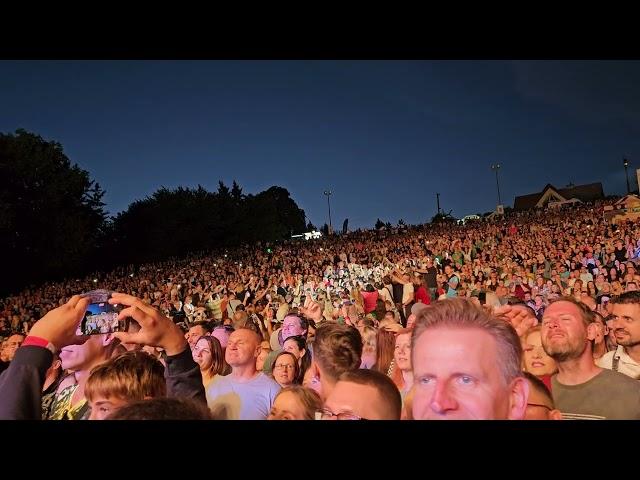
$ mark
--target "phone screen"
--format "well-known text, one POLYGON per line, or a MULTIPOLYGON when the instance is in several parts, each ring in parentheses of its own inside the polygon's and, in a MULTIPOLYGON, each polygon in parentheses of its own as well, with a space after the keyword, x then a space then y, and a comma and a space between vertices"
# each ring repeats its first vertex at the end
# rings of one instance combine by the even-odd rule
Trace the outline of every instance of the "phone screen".
POLYGON ((118 316, 123 307, 120 305, 112 305, 107 302, 101 302, 99 303, 93 303, 89 305, 83 319, 77 332, 78 335, 95 335, 126 331, 128 330, 128 317, 122 320, 118 320, 118 316))

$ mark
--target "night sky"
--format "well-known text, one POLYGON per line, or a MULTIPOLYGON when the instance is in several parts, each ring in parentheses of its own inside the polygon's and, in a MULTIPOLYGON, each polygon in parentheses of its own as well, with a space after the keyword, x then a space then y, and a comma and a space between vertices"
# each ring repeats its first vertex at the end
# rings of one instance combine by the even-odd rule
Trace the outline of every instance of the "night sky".
POLYGON ((395 223, 402 217, 407 223, 423 223, 436 213, 435 193, 440 191, 442 208, 457 217, 494 209, 497 202, 495 177, 489 166, 500 162, 500 187, 504 205, 513 205, 514 196, 540 191, 547 183, 563 186, 602 181, 605 194, 622 194, 626 189, 622 160, 626 155, 631 163, 632 188, 636 188, 635 169, 640 167, 640 61, 89 61, 0 61, 0 132, 9 133, 20 127, 61 143, 69 159, 88 171, 107 192, 105 200, 112 215, 161 187, 201 185, 215 191, 219 179, 230 185, 235 178, 246 193, 256 193, 276 184, 285 187, 314 224, 321 226, 328 219, 325 189, 331 189, 332 220, 337 229, 348 216, 351 227, 372 227, 377 218, 395 223))

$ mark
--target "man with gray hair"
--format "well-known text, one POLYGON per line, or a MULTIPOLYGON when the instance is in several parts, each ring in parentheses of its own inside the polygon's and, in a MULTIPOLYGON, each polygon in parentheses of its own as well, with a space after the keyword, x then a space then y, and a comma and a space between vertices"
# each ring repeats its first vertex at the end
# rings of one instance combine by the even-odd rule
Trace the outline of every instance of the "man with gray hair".
POLYGON ((418 419, 524 419, 526 412, 529 386, 521 370, 522 349, 517 333, 508 322, 489 313, 481 307, 464 298, 453 298, 436 302, 418 314, 412 341, 412 360, 414 379, 413 418, 418 419))

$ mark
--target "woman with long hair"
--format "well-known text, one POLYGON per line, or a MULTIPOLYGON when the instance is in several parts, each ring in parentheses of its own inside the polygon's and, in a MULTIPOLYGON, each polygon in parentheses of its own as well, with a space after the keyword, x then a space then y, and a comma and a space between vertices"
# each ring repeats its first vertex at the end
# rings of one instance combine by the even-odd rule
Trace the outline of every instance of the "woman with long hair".
POLYGON ((395 333, 385 329, 379 329, 376 336, 376 361, 372 368, 372 369, 384 374, 388 374, 390 368, 393 362, 395 345, 395 333))
POLYGON ((197 341, 193 348, 192 355, 195 362, 199 365, 202 376, 203 384, 206 389, 213 382, 223 376, 228 375, 231 371, 230 366, 226 363, 221 345, 217 338, 210 336, 202 336, 197 341))
POLYGON ((307 347, 307 343, 304 336, 290 336, 284 341, 283 350, 294 354, 298 360, 299 368, 299 373, 295 383, 302 384, 304 376, 311 364, 311 353, 307 347))
POLYGON ((406 329, 398 331, 395 338, 393 362, 387 373, 397 386, 401 394, 403 399, 411 389, 413 385, 413 375, 411 361, 411 344, 412 330, 406 329))
POLYGON ((359 330, 361 334, 363 347, 361 358, 361 364, 360 368, 370 369, 375 365, 377 358, 377 330, 371 326, 362 326, 359 330))

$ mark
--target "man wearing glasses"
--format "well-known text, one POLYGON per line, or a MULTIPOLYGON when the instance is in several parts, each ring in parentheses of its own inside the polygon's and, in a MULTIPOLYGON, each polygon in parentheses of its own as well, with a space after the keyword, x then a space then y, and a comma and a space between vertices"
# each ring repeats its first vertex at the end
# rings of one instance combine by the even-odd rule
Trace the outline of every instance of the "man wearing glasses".
POLYGON ((401 395, 392 380, 384 374, 371 370, 361 369, 343 373, 326 401, 323 409, 316 414, 323 420, 400 420, 402 405, 401 395))

